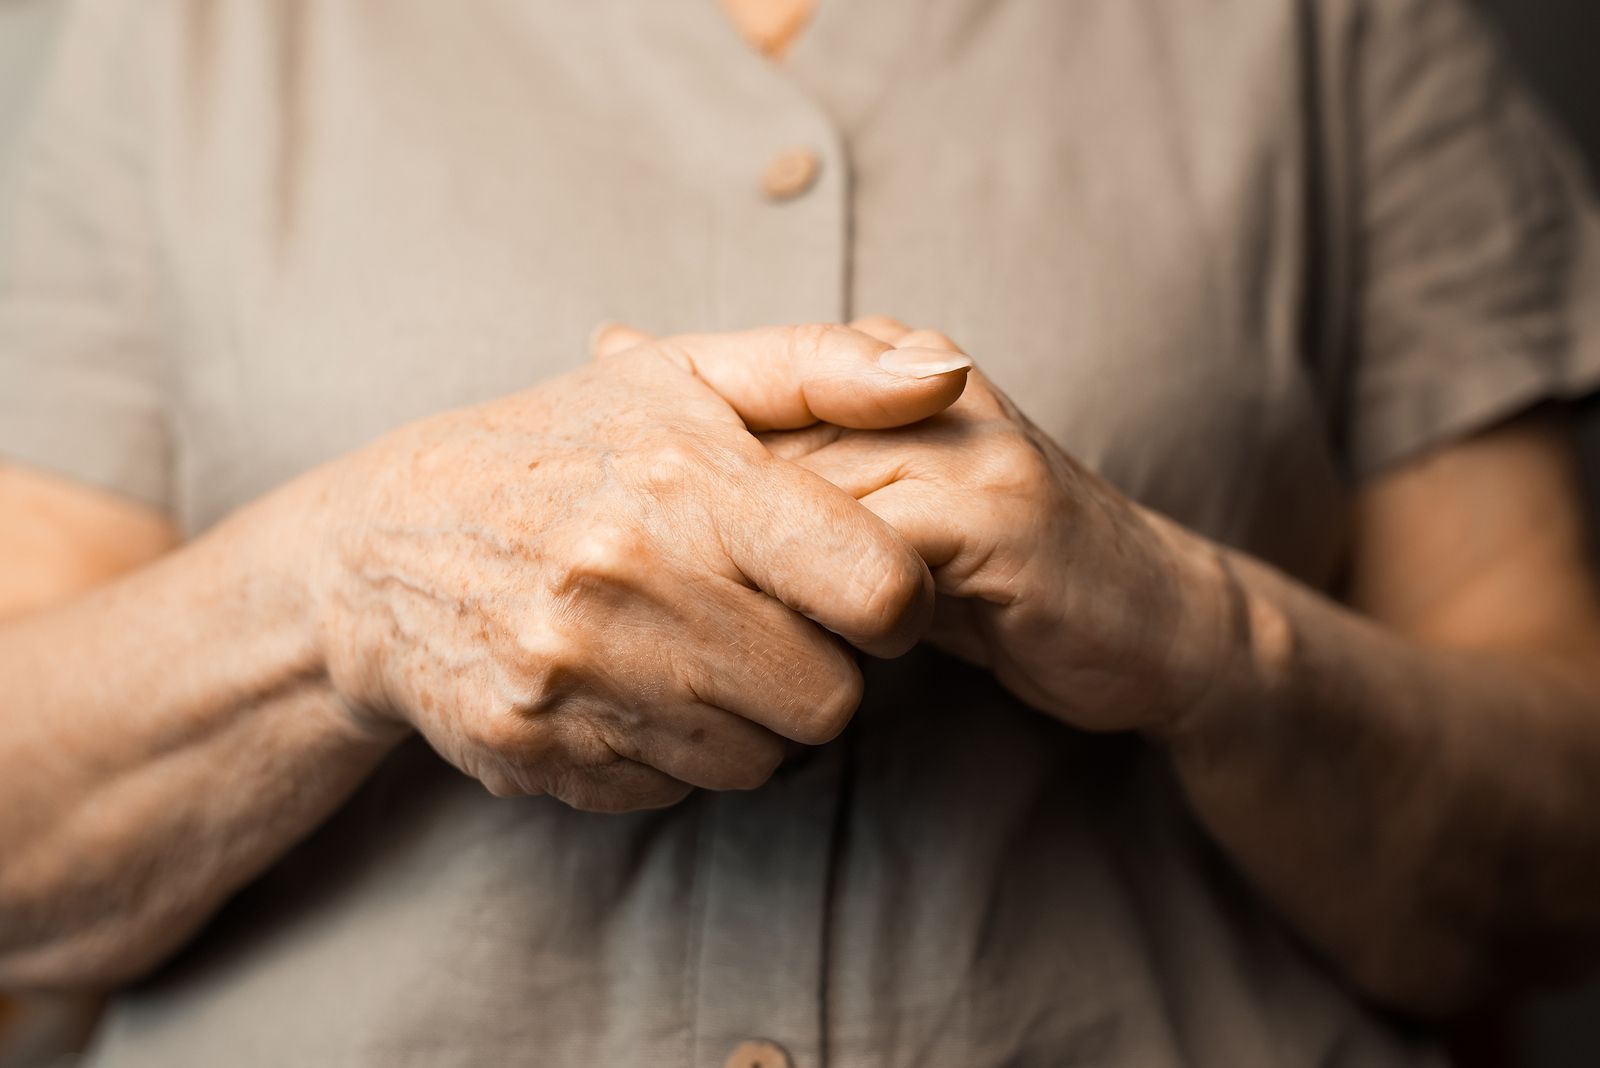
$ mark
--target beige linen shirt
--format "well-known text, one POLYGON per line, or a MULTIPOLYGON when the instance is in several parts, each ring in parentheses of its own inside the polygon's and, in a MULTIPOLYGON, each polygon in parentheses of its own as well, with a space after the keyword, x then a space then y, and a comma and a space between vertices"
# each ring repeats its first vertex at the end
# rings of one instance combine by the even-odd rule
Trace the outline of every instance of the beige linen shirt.
MULTIPOLYGON (((164 506, 192 533, 290 477, 415 417, 515 391, 582 362, 589 328, 609 318, 659 332, 886 314, 949 331, 1054 438, 1139 500, 1323 587, 1336 571, 1350 486, 1389 464, 1542 399, 1585 391, 1600 374, 1595 224, 1569 161, 1459 0, 828 0, 782 67, 750 51, 709 0, 89 0, 70 16, 13 197, 0 293, 0 454, 164 506), (795 149, 814 175, 763 187, 769 163, 795 149)), ((404 746, 337 815, 235 900, 168 966, 119 995, 91 1060, 96 1066, 718 1065, 744 1040, 770 1040, 797 1066, 1316 1066, 1437 1064, 1427 1039, 1368 1009, 1294 937, 1193 822, 1158 753, 1132 737, 1088 737, 1021 706, 985 675, 922 649, 900 661, 867 663, 867 698, 851 730, 749 794, 698 794, 671 810, 618 817, 581 814, 545 799, 495 800, 417 743, 404 746)))

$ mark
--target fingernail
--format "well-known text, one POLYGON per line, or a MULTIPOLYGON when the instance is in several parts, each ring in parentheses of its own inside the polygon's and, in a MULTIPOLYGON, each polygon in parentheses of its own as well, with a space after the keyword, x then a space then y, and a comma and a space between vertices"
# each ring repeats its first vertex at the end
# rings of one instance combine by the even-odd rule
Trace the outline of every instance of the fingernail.
POLYGON ((884 351, 878 358, 879 365, 894 374, 914 378, 927 378, 958 371, 970 370, 973 365, 970 357, 940 349, 909 347, 884 351))

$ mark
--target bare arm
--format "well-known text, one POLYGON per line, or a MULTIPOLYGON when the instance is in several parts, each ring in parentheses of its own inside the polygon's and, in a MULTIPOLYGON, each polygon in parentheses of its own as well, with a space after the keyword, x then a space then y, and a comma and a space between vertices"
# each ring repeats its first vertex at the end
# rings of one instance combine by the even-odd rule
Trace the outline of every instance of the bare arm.
POLYGON ((296 575, 303 539, 291 499, 251 509, 196 543, 161 555, 176 539, 161 518, 88 489, 14 470, 0 477, 0 514, 7 515, 4 586, 8 607, 22 610, 0 625, 0 769, 0 853, 0 974, 8 987, 107 986, 151 964, 191 931, 220 898, 254 874, 338 803, 383 754, 386 739, 357 729, 320 673, 304 617, 304 584, 296 575), (158 557, 107 585, 102 580, 158 557))
MULTIPOLYGON (((1364 491, 1358 506, 1348 606, 1139 507, 1069 458, 978 373, 950 410, 905 430, 839 433, 800 461, 851 492, 907 536, 929 562, 940 592, 933 636, 946 649, 990 668, 1017 696, 1073 725, 1094 730, 1139 730, 1167 748, 1200 821, 1301 933, 1371 997, 1418 1013, 1448 1013, 1493 990, 1593 961, 1600 938, 1600 598, 1587 550, 1572 430, 1558 414, 1531 415, 1398 469, 1364 491)), ((860 325, 897 344, 955 348, 946 336, 880 320, 860 325)))
MULTIPOLYGON (((177 543, 177 533, 164 515, 135 502, 32 470, 0 465, 0 513, 10 518, 0 526, 0 621, 30 610, 44 608, 156 558, 177 543)), ((89 1008, 74 1000, 19 1001, 0 996, 0 1060, 35 1029, 76 1033, 79 1020, 89 1019, 89 1008)))
POLYGON ((1588 556, 1572 431, 1560 417, 1527 418, 1408 465, 1379 480, 1359 500, 1348 610, 1245 558, 1227 556, 1245 609, 1237 653, 1212 698, 1191 711, 1174 735, 1174 761, 1201 819, 1305 934, 1377 998, 1427 1013, 1457 1009, 1495 987, 1591 961, 1600 935, 1600 600, 1588 556))
POLYGON ((180 539, 167 517, 140 503, 35 470, 0 464, 0 513, 8 517, 0 526, 0 620, 49 606, 141 566, 175 547, 180 539))
MULTIPOLYGON (((674 804, 693 788, 750 789, 766 781, 793 742, 817 744, 833 736, 853 713, 862 682, 842 639, 883 655, 905 650, 923 629, 932 583, 913 549, 836 487, 768 455, 746 426, 800 426, 821 418, 874 426, 921 418, 951 403, 962 390, 966 362, 879 366, 884 344, 839 328, 788 328, 638 345, 529 391, 413 424, 270 493, 201 537, 107 584, 0 624, 0 987, 104 986, 146 969, 191 934, 219 904, 335 808, 406 731, 417 729, 444 758, 500 796, 550 795, 582 808, 613 811, 674 804)), ((148 516, 77 523, 76 549, 21 525, 7 537, 51 547, 30 551, 35 564, 53 553, 81 587, 134 561, 116 548, 143 530, 148 557, 171 540, 148 516)), ((13 476, 0 489, 41 516, 36 484, 13 476)), ((55 511, 89 508, 82 490, 57 497, 55 511)))

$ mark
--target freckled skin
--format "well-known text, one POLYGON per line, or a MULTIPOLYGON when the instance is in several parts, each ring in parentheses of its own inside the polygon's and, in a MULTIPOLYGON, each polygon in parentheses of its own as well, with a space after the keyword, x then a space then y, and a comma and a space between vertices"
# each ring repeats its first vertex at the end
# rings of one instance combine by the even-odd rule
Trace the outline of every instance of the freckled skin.
POLYGON ((760 785, 783 759, 785 740, 817 744, 840 730, 860 694, 858 671, 840 636, 879 653, 906 648, 931 590, 923 563, 898 535, 834 486, 768 454, 732 407, 676 361, 648 344, 502 401, 438 416, 397 432, 332 468, 314 589, 320 640, 335 687, 360 717, 416 727, 442 755, 499 795, 548 793, 579 807, 610 811, 673 804, 693 786, 733 790, 760 785))
MULTIPOLYGON (((202 535, 121 578, 0 630, 0 986, 23 988, 104 987, 139 975, 179 946, 226 898, 327 817, 412 728, 496 794, 544 793, 582 808, 613 811, 669 804, 692 788, 755 788, 791 746, 830 739, 854 712, 862 683, 846 643, 884 656, 903 652, 927 626, 932 579, 906 540, 837 488, 801 468, 774 460, 750 431, 817 422, 881 426, 922 419, 959 397, 968 361, 925 378, 878 366, 887 345, 839 326, 804 326, 643 342, 525 393, 406 426, 245 506, 202 535), (84 671, 83 649, 96 650, 98 670, 84 671)), ((71 498, 59 514, 81 516, 85 564, 102 543, 103 506, 71 498)), ((119 552, 173 534, 139 517, 122 525, 119 552)))
POLYGON ((589 808, 666 804, 693 783, 734 787, 764 780, 782 745, 825 740, 852 714, 861 683, 839 641, 890 656, 924 634, 938 581, 937 643, 990 666, 1005 685, 1068 725, 1140 730, 1169 762, 1197 820, 1288 924, 1370 997, 1417 1012, 1445 1012, 1508 979, 1585 961, 1600 929, 1600 654, 1600 598, 1587 556, 1570 425, 1532 415, 1397 469, 1361 495, 1346 605, 1139 508, 1074 464, 979 375, 958 405, 969 367, 944 338, 877 321, 901 347, 841 328, 809 327, 661 340, 608 331, 593 366, 515 397, 418 423, 278 490, 145 567, 0 630, 0 985, 97 986, 138 975, 181 943, 225 898, 332 812, 411 726, 498 793, 542 791, 589 808))

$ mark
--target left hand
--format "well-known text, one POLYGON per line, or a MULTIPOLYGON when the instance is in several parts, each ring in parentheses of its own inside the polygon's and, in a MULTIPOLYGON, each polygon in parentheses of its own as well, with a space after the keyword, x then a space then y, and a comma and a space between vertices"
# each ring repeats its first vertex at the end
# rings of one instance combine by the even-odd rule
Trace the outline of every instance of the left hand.
MULTIPOLYGON (((930 419, 892 430, 854 430, 825 426, 765 437, 773 451, 814 471, 854 496, 908 539, 932 570, 938 593, 930 643, 992 671, 1003 685, 1027 703, 1083 729, 1161 731, 1202 698, 1225 669, 1241 626, 1223 554, 1217 547, 1130 500, 1063 452, 977 369, 958 402, 930 419)), ((851 325, 895 346, 962 351, 937 331, 911 330, 891 320, 869 319, 851 325)))

